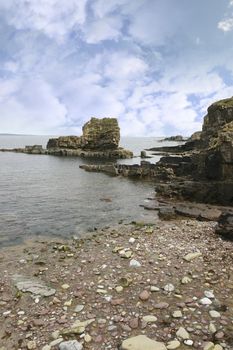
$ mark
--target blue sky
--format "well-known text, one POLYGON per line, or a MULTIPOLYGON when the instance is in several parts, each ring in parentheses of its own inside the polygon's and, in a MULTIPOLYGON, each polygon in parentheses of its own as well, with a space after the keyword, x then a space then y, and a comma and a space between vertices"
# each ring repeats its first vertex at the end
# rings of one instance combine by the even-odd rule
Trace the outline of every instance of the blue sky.
POLYGON ((0 133, 67 134, 80 134, 83 123, 92 117, 118 117, 123 136, 158 136, 172 134, 188 135, 201 128, 202 120, 208 105, 218 99, 233 96, 233 1, 225 0, 65 0, 0 0, 0 133))

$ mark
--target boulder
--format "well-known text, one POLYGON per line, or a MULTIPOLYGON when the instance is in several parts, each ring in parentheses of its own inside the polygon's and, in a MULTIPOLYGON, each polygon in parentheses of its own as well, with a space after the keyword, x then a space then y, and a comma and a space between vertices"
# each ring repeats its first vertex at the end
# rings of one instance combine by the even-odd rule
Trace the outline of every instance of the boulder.
POLYGON ((222 214, 219 219, 218 222, 215 232, 220 235, 227 239, 232 240, 233 240, 233 211, 231 212, 227 212, 222 214))

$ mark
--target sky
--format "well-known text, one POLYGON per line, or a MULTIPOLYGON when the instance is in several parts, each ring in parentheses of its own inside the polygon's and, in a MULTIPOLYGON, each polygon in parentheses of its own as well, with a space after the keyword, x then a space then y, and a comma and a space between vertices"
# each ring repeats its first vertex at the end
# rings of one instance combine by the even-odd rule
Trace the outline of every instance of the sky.
POLYGON ((49 135, 79 135, 82 129, 82 125, 92 117, 118 117, 122 136, 157 136, 181 134, 187 136, 200 129, 208 106, 213 102, 233 95, 233 1, 226 0, 0 0, 0 133, 44 134, 49 135))

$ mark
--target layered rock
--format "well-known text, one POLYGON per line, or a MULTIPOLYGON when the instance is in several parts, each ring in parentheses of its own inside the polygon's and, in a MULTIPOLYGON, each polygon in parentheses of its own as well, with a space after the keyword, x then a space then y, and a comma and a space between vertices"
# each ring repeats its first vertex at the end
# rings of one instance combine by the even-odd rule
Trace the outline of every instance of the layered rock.
POLYGON ((77 136, 65 136, 48 140, 47 149, 48 154, 71 156, 91 157, 98 158, 132 158, 133 154, 132 152, 119 147, 120 135, 120 129, 116 118, 105 118, 101 119, 93 118, 83 126, 83 135, 79 137, 77 136))

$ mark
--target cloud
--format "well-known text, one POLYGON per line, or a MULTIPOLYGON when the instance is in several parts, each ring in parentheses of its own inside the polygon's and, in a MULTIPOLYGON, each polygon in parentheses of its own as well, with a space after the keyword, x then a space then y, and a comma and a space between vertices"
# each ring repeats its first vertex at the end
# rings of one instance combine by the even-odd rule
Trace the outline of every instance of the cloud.
POLYGON ((224 32, 228 32, 232 30, 233 28, 233 8, 232 10, 233 5, 233 1, 231 0, 229 3, 229 8, 225 16, 225 19, 220 21, 218 24, 218 29, 222 30, 224 32))
POLYGON ((117 40, 121 34, 121 30, 123 23, 121 19, 122 18, 114 17, 107 17, 109 18, 99 19, 93 21, 85 27, 84 32, 85 39, 88 44, 94 44, 107 40, 117 40))

